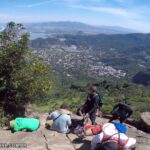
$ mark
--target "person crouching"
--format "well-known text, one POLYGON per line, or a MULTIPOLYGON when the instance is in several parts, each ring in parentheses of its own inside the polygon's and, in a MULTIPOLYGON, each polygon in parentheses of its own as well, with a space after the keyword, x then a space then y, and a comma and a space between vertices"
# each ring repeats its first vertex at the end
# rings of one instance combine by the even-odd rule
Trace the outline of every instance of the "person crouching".
POLYGON ((51 113, 49 115, 46 122, 45 127, 48 129, 59 132, 59 133, 63 133, 66 134, 70 132, 69 128, 71 125, 72 124, 70 114, 71 116, 71 112, 68 110, 68 106, 63 104, 64 105, 61 105, 59 110, 54 111, 51 113))
POLYGON ((31 132, 34 131, 38 130, 40 126, 40 121, 38 119, 30 118, 16 118, 15 120, 11 120, 9 124, 10 128, 12 131, 12 132, 25 131, 31 132))

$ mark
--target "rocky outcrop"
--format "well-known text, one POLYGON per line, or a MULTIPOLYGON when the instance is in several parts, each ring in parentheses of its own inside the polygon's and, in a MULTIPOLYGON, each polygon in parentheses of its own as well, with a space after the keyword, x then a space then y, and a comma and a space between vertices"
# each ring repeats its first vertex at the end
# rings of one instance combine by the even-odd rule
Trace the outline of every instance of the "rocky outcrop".
MULTIPOLYGON (((38 116, 41 122, 41 127, 38 131, 34 132, 24 132, 12 133, 9 131, 1 130, 0 133, 0 143, 24 143, 28 146, 24 148, 20 148, 23 150, 90 150, 90 144, 93 137, 88 137, 82 140, 77 137, 76 135, 70 134, 68 135, 57 133, 56 132, 45 129, 44 126, 45 120, 48 114, 35 112, 29 115, 32 116, 38 116)), ((140 150, 144 149, 145 150, 149 150, 150 146, 150 134, 145 133, 130 125, 127 125, 128 131, 128 135, 137 139, 137 146, 136 150, 140 150)), ((103 118, 103 119, 98 118, 97 121, 99 123, 104 123, 108 122, 108 119, 103 118)), ((14 150, 14 148, 0 148, 3 150, 14 150)))
POLYGON ((141 120, 140 124, 141 128, 142 129, 146 132, 150 133, 150 112, 143 112, 141 115, 141 120))

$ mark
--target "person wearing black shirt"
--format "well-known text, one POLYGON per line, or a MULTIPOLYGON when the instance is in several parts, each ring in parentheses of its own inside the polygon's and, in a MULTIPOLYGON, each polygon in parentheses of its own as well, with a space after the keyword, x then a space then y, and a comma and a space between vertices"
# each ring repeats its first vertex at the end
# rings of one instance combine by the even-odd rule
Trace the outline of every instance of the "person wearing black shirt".
POLYGON ((95 125, 96 123, 96 116, 97 110, 99 107, 99 95, 97 93, 97 89, 95 85, 91 84, 88 86, 88 94, 85 104, 83 106, 83 110, 82 108, 83 114, 87 117, 89 117, 92 123, 92 125, 95 125))
POLYGON ((119 119, 121 123, 125 122, 125 120, 131 116, 133 112, 132 108, 127 104, 125 103, 120 103, 116 105, 115 105, 111 113, 112 113, 112 118, 108 121, 111 122, 116 119, 119 119))

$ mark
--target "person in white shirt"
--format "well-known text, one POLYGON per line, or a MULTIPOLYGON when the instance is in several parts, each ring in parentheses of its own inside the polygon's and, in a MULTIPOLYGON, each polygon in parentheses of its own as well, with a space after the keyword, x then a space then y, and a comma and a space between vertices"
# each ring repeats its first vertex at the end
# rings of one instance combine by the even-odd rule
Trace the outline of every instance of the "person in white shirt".
POLYGON ((116 123, 107 123, 102 126, 102 128, 101 132, 94 137, 91 143, 91 150, 117 150, 130 149, 135 148, 136 141, 137 140, 133 138, 129 138, 126 134, 126 129, 125 125, 122 124, 118 122, 114 122, 116 123))

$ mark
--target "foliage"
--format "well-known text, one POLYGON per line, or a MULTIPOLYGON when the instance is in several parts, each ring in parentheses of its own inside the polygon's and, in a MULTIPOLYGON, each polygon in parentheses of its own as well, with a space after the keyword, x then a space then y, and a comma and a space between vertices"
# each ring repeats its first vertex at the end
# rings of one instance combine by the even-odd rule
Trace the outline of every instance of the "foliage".
MULTIPOLYGON (((150 92, 149 94, 150 87, 145 87, 141 85, 137 85, 124 80, 117 80, 119 81, 108 79, 107 80, 101 79, 85 80, 81 80, 73 78, 72 79, 72 83, 65 82, 65 81, 69 80, 66 78, 64 81, 65 86, 62 86, 61 84, 55 84, 55 88, 53 92, 49 95, 49 99, 43 103, 34 103, 33 107, 35 110, 47 112, 56 109, 62 104, 64 103, 69 105, 71 110, 74 112, 83 104, 84 104, 87 94, 87 83, 92 82, 96 84, 98 88, 98 92, 102 94, 104 97, 103 113, 104 114, 109 114, 115 104, 124 100, 128 100, 127 101, 133 109, 134 111, 132 118, 139 119, 140 115, 140 112, 146 111, 150 111, 150 104, 149 106, 150 100, 150 92)), ((57 82, 59 83, 59 79, 57 79, 57 82)))
POLYGON ((5 30, 0 33, 0 66, 1 64, 0 73, 0 104, 4 113, 4 116, 14 117, 17 116, 23 116, 25 112, 25 108, 28 103, 34 100, 39 96, 43 98, 50 89, 52 86, 52 80, 50 74, 51 70, 49 68, 43 61, 36 58, 29 52, 28 47, 28 35, 25 30, 23 26, 20 24, 16 24, 13 22, 9 22, 6 27, 5 30))

